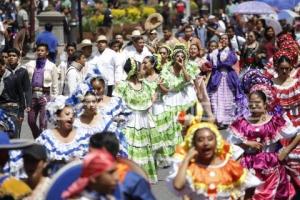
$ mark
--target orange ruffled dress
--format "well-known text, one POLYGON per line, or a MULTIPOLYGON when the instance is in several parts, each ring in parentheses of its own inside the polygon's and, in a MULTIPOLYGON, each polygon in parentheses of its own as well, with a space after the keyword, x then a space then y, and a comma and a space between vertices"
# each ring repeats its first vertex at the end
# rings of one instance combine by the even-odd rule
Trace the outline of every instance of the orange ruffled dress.
POLYGON ((239 163, 231 159, 231 155, 230 154, 231 150, 229 145, 227 144, 227 151, 226 155, 222 158, 222 162, 220 164, 216 165, 205 166, 192 161, 189 166, 186 174, 186 183, 185 188, 179 191, 173 187, 173 182, 178 172, 179 167, 184 158, 184 151, 181 147, 177 147, 175 155, 173 161, 173 167, 171 172, 167 179, 167 182, 171 191, 175 193, 178 196, 182 196, 187 195, 190 199, 205 200, 209 200, 216 199, 220 200, 237 199, 244 196, 246 188, 257 187, 261 182, 257 177, 252 174, 246 169, 242 167, 239 163))

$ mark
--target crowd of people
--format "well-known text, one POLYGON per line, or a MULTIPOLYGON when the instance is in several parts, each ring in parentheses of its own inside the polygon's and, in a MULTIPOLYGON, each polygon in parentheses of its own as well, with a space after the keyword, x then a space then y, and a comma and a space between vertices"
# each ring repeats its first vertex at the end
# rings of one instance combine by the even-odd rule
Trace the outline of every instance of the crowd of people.
MULTIPOLYGON (((183 20, 176 34, 166 23, 162 28, 163 37, 159 39, 158 30, 151 30, 145 33, 139 28, 133 31, 126 45, 122 34, 114 34, 110 41, 106 35, 99 35, 94 43, 87 38, 78 43, 67 43, 64 52, 57 55, 50 52, 49 34, 36 40, 36 59, 24 64, 20 62, 22 56, 19 48, 4 49, 1 53, 0 64, 0 198, 25 199, 45 199, 58 179, 60 185, 57 198, 70 199, 156 199, 151 190, 151 184, 158 184, 158 168, 170 168, 170 173, 166 180, 169 189, 176 195, 186 199, 296 199, 300 189, 300 110, 300 72, 298 66, 299 44, 297 40, 298 22, 291 26, 282 23, 284 32, 276 33, 273 27, 266 26, 264 19, 257 15, 246 18, 228 16, 221 10, 218 16, 201 16, 187 22, 183 20), (28 122, 34 141, 20 139, 25 112, 28 116, 28 122), (65 175, 61 170, 79 161, 80 168, 78 173, 62 180, 56 177, 65 175), (50 129, 46 123, 53 124, 50 129)), ((45 29, 49 32, 51 24, 46 24, 45 29)))

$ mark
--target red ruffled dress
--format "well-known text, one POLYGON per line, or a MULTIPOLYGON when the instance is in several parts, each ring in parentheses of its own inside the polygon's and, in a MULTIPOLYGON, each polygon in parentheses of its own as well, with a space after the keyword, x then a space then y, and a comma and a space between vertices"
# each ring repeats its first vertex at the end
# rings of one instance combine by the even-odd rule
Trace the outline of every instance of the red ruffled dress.
MULTIPOLYGON (((293 125, 299 129, 300 127, 300 78, 295 78, 300 74, 297 69, 297 71, 294 71, 293 75, 294 79, 290 84, 286 86, 282 86, 274 84, 274 86, 276 90, 277 97, 279 100, 280 105, 283 107, 287 114, 288 118, 292 121, 293 125)), ((298 188, 300 188, 300 143, 289 155, 287 161, 288 166, 292 169, 289 171, 295 183, 297 184, 298 188)), ((290 141, 285 141, 284 139, 283 144, 284 146, 288 145, 290 141)))

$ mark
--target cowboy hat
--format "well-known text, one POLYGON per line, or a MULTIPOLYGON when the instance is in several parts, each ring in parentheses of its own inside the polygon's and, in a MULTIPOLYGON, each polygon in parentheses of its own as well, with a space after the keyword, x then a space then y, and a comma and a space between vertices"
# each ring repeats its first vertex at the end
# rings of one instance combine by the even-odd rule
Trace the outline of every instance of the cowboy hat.
POLYGON ((163 18, 161 14, 157 13, 152 13, 154 14, 149 15, 145 22, 144 26, 146 31, 149 31, 155 29, 160 26, 163 22, 163 18))
POLYGON ((81 49, 88 46, 93 46, 93 45, 90 39, 86 39, 82 40, 83 41, 79 44, 79 48, 81 49))
POLYGON ((106 36, 104 35, 99 35, 96 41, 98 42, 101 41, 106 41, 107 42, 108 41, 106 36))
POLYGON ((34 144, 34 142, 30 140, 22 139, 11 139, 10 141, 8 134, 4 132, 0 131, 0 150, 7 150, 20 149, 28 147, 34 144))
POLYGON ((142 31, 135 29, 137 30, 133 30, 131 36, 130 34, 129 39, 131 39, 142 38, 143 36, 141 32, 142 31))

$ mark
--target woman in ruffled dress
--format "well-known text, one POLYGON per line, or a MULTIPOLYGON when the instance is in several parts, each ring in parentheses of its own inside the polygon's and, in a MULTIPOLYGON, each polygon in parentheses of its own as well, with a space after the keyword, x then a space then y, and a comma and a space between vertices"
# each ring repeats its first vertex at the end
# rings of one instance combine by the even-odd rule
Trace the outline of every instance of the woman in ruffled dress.
POLYGON ((229 43, 228 36, 225 34, 220 37, 221 49, 215 51, 210 54, 211 60, 213 63, 213 67, 210 79, 207 86, 207 90, 209 94, 213 113, 216 119, 217 124, 221 128, 225 128, 232 122, 233 118, 236 114, 236 108, 238 108, 245 99, 245 97, 241 89, 238 75, 232 67, 237 61, 237 57, 234 51, 229 47, 229 43))
MULTIPOLYGON (((272 79, 276 91, 276 95, 279 100, 279 104, 282 106, 288 117, 295 127, 300 128, 300 77, 296 76, 291 76, 291 74, 293 67, 297 62, 297 54, 293 53, 296 51, 279 50, 279 51, 275 53, 273 60, 274 60, 274 64, 275 70, 278 75, 277 77, 272 79)), ((298 190, 299 190, 300 186, 300 163, 299 165, 300 157, 300 137, 296 137, 295 139, 283 142, 285 147, 283 152, 286 155, 282 157, 284 158, 286 157, 288 166, 292 169, 289 172, 298 190)))
POLYGON ((191 108, 197 100, 196 92, 193 86, 193 81, 197 75, 200 71, 198 67, 195 63, 188 61, 188 53, 186 47, 182 44, 178 44, 174 47, 172 57, 172 61, 168 63, 168 65, 164 67, 161 73, 162 84, 160 84, 160 88, 165 94, 163 97, 164 102, 167 107, 173 111, 177 112, 191 108))
MULTIPOLYGON (((295 78, 299 78, 300 76, 300 69, 298 66, 298 57, 300 50, 300 48, 297 42, 298 41, 295 41, 292 35, 288 33, 283 33, 278 35, 277 44, 277 46, 280 51, 284 50, 289 52, 290 54, 290 56, 294 57, 292 65, 293 68, 290 73, 290 76, 295 78)), ((269 59, 269 61, 266 65, 263 70, 264 75, 271 79, 273 78, 277 78, 279 76, 278 75, 275 69, 275 65, 274 61, 273 57, 269 59)), ((277 55, 279 54, 275 52, 277 55)))
POLYGON ((139 69, 139 63, 130 57, 126 62, 124 66, 124 70, 127 74, 127 80, 119 83, 114 91, 114 95, 122 98, 126 105, 132 112, 124 129, 122 130, 125 134, 128 146, 128 155, 130 159, 131 159, 141 166, 146 172, 149 177, 151 183, 155 183, 158 181, 155 163, 155 155, 158 150, 163 147, 162 144, 163 141, 160 134, 157 130, 156 125, 149 111, 155 99, 155 91, 147 84, 139 79, 138 75, 139 69))
POLYGON ((201 123, 195 121, 190 125, 183 143, 177 147, 173 161, 173 168, 167 180, 171 190, 178 196, 184 196, 186 199, 197 200, 219 199, 217 200, 239 199, 243 197, 247 189, 254 187, 260 184, 260 180, 231 158, 231 147, 228 143, 224 141, 218 129, 214 124, 208 123, 201 123))
POLYGON ((122 157, 128 157, 127 146, 126 138, 124 134, 121 130, 125 125, 131 112, 126 106, 123 100, 119 97, 109 97, 105 94, 106 88, 106 83, 104 78, 100 75, 96 75, 91 78, 89 82, 90 86, 94 91, 97 98, 97 109, 100 114, 105 118, 104 122, 104 130, 106 131, 115 133, 116 136, 119 141, 120 145, 120 150, 118 155, 122 157))
MULTIPOLYGON (((74 122, 74 127, 78 129, 91 135, 98 133, 107 132, 114 133, 118 139, 120 143, 120 150, 118 155, 123 157, 127 157, 127 146, 124 134, 118 129, 117 125, 114 125, 113 113, 115 108, 109 107, 109 103, 106 108, 98 105, 104 100, 104 95, 105 86, 104 79, 98 76, 91 79, 91 84, 87 83, 82 83, 78 86, 76 90, 69 99, 72 103, 76 109, 78 117, 74 122)), ((112 98, 108 96, 109 100, 112 98)), ((116 99, 120 99, 118 98, 114 97, 116 99)))
POLYGON ((161 65, 159 70, 160 70, 164 67, 163 66, 169 62, 170 62, 171 54, 172 54, 172 50, 169 46, 165 45, 163 45, 159 47, 158 50, 158 54, 162 55, 161 56, 161 65))
POLYGON ((169 167, 169 157, 173 154, 174 150, 174 146, 170 145, 169 136, 173 137, 172 133, 172 129, 169 129, 169 125, 170 121, 174 120, 170 112, 166 112, 166 109, 162 97, 162 93, 159 87, 160 82, 160 78, 158 69, 160 69, 161 64, 160 59, 160 55, 153 56, 146 56, 141 64, 141 76, 143 77, 143 81, 153 89, 156 93, 156 97, 154 102, 150 109, 153 118, 156 124, 157 129, 160 133, 163 141, 164 146, 157 152, 156 156, 156 160, 157 166, 162 167, 169 167))
POLYGON ((242 165, 250 170, 253 170, 258 178, 264 183, 256 188, 252 197, 253 200, 263 199, 265 200, 280 199, 292 199, 295 194, 295 190, 290 181, 285 168, 281 162, 280 162, 282 154, 279 150, 280 146, 280 139, 285 138, 292 138, 297 134, 297 130, 293 125, 286 115, 283 115, 274 111, 275 105, 277 104, 275 92, 271 86, 262 84, 257 84, 251 87, 249 97, 249 106, 251 115, 248 117, 240 117, 232 123, 229 129, 231 134, 228 139, 231 143, 241 146, 245 151, 240 161, 242 165))
POLYGON ((181 133, 182 127, 177 121, 177 117, 180 112, 184 112, 193 107, 197 101, 197 97, 196 92, 194 85, 194 81, 196 77, 200 71, 197 65, 193 62, 188 62, 188 53, 184 44, 178 44, 174 47, 172 57, 172 61, 165 65, 163 69, 160 74, 161 82, 159 85, 160 89, 163 94, 162 98, 164 103, 165 111, 165 115, 168 116, 168 122, 167 143, 169 147, 169 152, 171 156, 174 153, 175 147, 178 144, 182 142, 182 137, 181 133))
POLYGON ((56 126, 52 129, 48 129, 42 132, 40 136, 36 140, 36 142, 46 147, 47 152, 49 160, 62 160, 69 161, 74 159, 81 158, 88 152, 88 146, 89 142, 90 134, 77 129, 73 125, 75 117, 74 111, 72 105, 68 104, 67 97, 61 96, 57 96, 54 101, 49 102, 46 107, 48 120, 56 126))

